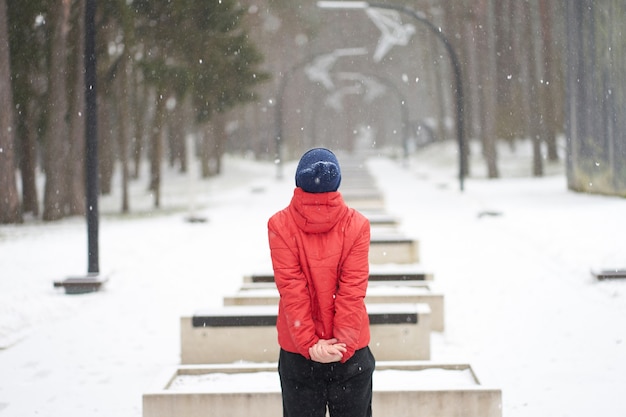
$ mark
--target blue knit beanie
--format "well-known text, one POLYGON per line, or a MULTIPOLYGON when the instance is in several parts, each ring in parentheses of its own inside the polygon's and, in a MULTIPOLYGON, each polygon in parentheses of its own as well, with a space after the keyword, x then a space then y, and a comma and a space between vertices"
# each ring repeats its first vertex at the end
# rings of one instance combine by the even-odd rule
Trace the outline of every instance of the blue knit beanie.
POLYGON ((301 158, 297 167, 295 176, 296 186, 302 188, 305 192, 312 193, 322 193, 336 191, 339 187, 341 180, 341 170, 337 158, 330 150, 323 148, 313 148, 305 153, 301 158))

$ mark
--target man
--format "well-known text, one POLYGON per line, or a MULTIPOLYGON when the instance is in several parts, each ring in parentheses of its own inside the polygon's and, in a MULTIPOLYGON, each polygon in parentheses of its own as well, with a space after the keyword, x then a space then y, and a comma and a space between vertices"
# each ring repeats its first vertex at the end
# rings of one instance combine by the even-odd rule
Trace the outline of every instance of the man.
POLYGON ((328 408, 331 417, 371 417, 372 382, 375 360, 368 346, 370 339, 369 319, 364 302, 368 282, 369 266, 370 224, 366 217, 346 205, 338 189, 341 182, 341 171, 336 156, 326 148, 315 148, 308 151, 301 157, 295 174, 296 186, 290 204, 268 220, 268 235, 275 280, 280 296, 277 324, 278 341, 281 348, 278 365, 282 392, 284 417, 324 417, 328 408))

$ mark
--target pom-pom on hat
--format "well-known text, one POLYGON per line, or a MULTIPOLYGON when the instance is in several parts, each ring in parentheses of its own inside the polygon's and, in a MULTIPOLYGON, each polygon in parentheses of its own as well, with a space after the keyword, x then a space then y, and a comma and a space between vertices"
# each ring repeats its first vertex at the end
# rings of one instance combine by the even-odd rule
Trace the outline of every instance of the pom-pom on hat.
POLYGON ((324 148, 313 148, 302 155, 297 168, 295 178, 296 186, 302 188, 305 192, 312 193, 322 193, 336 191, 339 187, 341 180, 341 170, 337 159, 333 152, 324 148))

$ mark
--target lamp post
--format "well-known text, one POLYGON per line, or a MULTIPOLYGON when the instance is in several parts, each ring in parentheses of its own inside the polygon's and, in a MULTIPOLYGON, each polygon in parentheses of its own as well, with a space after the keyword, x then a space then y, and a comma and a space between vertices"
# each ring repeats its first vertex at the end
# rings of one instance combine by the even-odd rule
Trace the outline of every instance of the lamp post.
POLYGON ((96 62, 96 52, 95 41, 96 29, 95 24, 96 0, 85 0, 85 25, 84 66, 85 72, 85 131, 86 149, 85 153, 86 161, 86 209, 88 242, 88 268, 87 275, 83 277, 73 277, 54 282, 54 287, 64 287, 66 294, 80 294, 98 291, 107 279, 100 276, 99 257, 99 242, 98 233, 99 229, 98 188, 97 123, 97 117, 96 62))
POLYGON ((369 9, 374 8, 395 10, 399 12, 410 16, 419 22, 425 24, 432 33, 441 41, 442 41, 449 56, 453 69, 455 84, 456 110, 456 122, 457 138, 459 150, 459 178, 460 190, 464 191, 464 180, 468 165, 467 162, 467 146, 464 135, 464 118, 463 95, 462 81, 460 64, 457 56, 451 44, 442 31, 426 18, 423 14, 406 7, 393 5, 372 3, 361 1, 318 1, 317 6, 322 9, 369 9))
POLYGON ((99 274, 98 221, 99 217, 98 206, 98 184, 97 129, 96 76, 95 24, 96 0, 86 0, 85 27, 86 32, 85 49, 85 79, 86 125, 85 133, 86 137, 86 173, 88 241, 88 274, 99 274))

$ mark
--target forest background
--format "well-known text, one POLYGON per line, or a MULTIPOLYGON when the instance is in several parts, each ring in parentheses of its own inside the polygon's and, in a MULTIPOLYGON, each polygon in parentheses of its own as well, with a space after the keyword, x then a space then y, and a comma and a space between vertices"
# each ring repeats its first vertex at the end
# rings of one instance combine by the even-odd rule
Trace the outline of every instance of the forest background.
MULTIPOLYGON (((530 175, 542 176, 547 162, 565 159, 569 189, 626 196, 626 38, 622 32, 626 9, 622 1, 468 0, 449 2, 437 0, 381 1, 380 5, 419 12, 420 19, 389 9, 321 10, 316 2, 300 0, 224 0, 199 2, 191 0, 120 0, 97 3, 96 17, 99 193, 110 194, 115 169, 122 170, 120 212, 130 213, 129 181, 144 181, 154 197, 154 208, 160 206, 161 172, 165 163, 186 173, 190 156, 201 160, 199 175, 206 178, 220 173, 222 156, 227 152, 244 154, 256 159, 274 159, 278 165, 314 145, 349 150, 364 146, 400 157, 434 141, 458 140, 459 125, 467 139, 481 143, 485 177, 499 178, 497 143, 506 140, 513 148, 519 140, 530 140, 534 146, 530 175), (376 26, 383 21, 397 29, 395 43, 383 54, 379 54, 384 30, 376 26), (453 62, 442 38, 447 41, 458 60, 462 83, 455 82, 453 62), (462 97, 460 113, 454 105, 462 97)), ((85 83, 84 78, 85 0, 0 0, 0 223, 17 223, 30 219, 50 221, 85 213, 85 83)), ((461 175, 481 175, 466 163, 470 146, 459 146, 461 175)))

